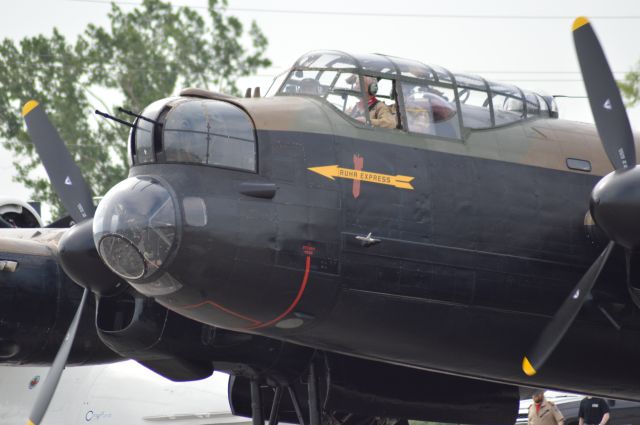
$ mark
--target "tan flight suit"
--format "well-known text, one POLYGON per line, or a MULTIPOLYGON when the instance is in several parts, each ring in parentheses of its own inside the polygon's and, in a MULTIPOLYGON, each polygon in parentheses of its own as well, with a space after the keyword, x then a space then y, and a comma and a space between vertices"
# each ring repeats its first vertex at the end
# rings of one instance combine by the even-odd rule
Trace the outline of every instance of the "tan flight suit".
MULTIPOLYGON (((396 129, 396 117, 391 108, 381 101, 377 101, 375 105, 369 109, 369 115, 372 126, 376 127, 396 129)), ((356 105, 346 113, 355 118, 364 116, 364 113, 360 105, 356 105)))
POLYGON ((544 399, 541 405, 539 411, 536 411, 535 403, 529 407, 528 418, 528 425, 557 425, 564 420, 564 416, 562 414, 553 402, 548 401, 544 399))
POLYGON ((375 127, 390 128, 396 128, 396 118, 389 107, 383 101, 378 101, 373 108, 370 109, 369 112, 371 124, 375 127))

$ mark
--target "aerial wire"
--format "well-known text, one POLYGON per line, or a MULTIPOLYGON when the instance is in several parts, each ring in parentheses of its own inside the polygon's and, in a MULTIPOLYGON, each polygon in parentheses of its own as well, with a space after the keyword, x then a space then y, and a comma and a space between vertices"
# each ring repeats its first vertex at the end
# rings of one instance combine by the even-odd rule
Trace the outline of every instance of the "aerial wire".
MULTIPOLYGON (((449 19, 507 19, 540 20, 548 19, 553 20, 571 20, 575 19, 575 15, 494 15, 490 14, 482 15, 460 14, 422 14, 410 13, 364 12, 316 10, 283 9, 246 8, 228 7, 220 10, 235 12, 260 13, 294 14, 301 15, 319 15, 342 16, 365 17, 406 18, 449 19)), ((114 3, 118 5, 141 6, 143 3, 123 0, 114 1, 104 0, 67 0, 65 1, 102 4, 108 5, 114 3)), ((592 15, 591 19, 608 20, 636 20, 640 19, 640 15, 592 15)), ((187 7, 195 9, 208 9, 208 6, 184 4, 171 4, 175 7, 187 7)))

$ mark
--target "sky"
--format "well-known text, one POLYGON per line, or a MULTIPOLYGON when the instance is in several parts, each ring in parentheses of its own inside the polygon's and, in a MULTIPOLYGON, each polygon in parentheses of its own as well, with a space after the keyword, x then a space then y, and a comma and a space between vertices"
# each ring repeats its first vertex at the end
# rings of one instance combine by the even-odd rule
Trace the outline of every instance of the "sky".
MULTIPOLYGON (((585 93, 573 45, 571 26, 574 18, 581 15, 589 17, 596 30, 616 77, 620 78, 635 66, 640 57, 640 2, 624 0, 539 0, 532 2, 505 0, 472 0, 438 1, 392 0, 303 2, 288 0, 229 0, 229 11, 248 26, 252 19, 256 21, 270 42, 267 54, 274 67, 260 71, 256 77, 240 79, 238 86, 243 92, 246 87, 260 85, 264 94, 272 77, 290 67, 296 59, 307 51, 319 49, 335 49, 358 53, 382 53, 439 65, 455 72, 472 72, 492 80, 512 83, 533 91, 583 97, 585 93)), ((9 38, 16 40, 42 33, 49 35, 55 26, 71 40, 82 32, 88 23, 107 26, 110 4, 103 0, 0 0, 5 4, 0 19, 0 39, 9 38)), ((587 99, 559 99, 560 118, 592 122, 587 99)), ((12 181, 13 169, 10 156, 0 150, 0 178, 5 196, 27 197, 28 193, 12 181)), ((640 132, 640 107, 628 111, 633 128, 640 132)), ((181 0, 171 2, 204 10, 206 0, 181 0)), ((140 0, 124 0, 117 3, 125 10, 130 10, 140 0)))

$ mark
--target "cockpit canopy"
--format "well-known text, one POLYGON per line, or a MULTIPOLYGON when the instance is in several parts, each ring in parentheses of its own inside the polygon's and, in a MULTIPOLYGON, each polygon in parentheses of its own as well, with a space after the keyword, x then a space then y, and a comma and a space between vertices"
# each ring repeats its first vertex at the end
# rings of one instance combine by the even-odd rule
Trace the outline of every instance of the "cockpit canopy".
MULTIPOLYGON (((544 117, 557 117, 557 107, 553 98, 528 91, 512 85, 490 82, 479 76, 462 74, 454 74, 439 66, 427 65, 417 61, 378 54, 366 54, 354 55, 338 51, 312 51, 299 58, 292 68, 275 80, 267 95, 302 95, 322 98, 345 115, 354 118, 354 112, 370 98, 368 79, 374 78, 377 86, 374 95, 377 101, 383 102, 392 110, 396 120, 395 128, 410 132, 457 139, 461 139, 461 128, 485 129, 507 125, 523 120, 544 117)), ((372 118, 367 114, 367 123, 372 118)))

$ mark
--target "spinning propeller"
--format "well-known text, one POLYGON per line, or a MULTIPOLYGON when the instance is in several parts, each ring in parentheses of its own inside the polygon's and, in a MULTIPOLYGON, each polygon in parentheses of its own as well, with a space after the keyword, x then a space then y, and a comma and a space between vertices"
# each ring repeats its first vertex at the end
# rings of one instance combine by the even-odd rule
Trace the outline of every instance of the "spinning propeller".
POLYGON ((630 251, 640 247, 640 225, 637 218, 640 213, 640 170, 636 165, 635 145, 633 135, 621 96, 602 49, 591 25, 585 17, 578 17, 573 24, 573 33, 575 46, 596 127, 605 151, 615 171, 602 178, 591 192, 590 210, 595 222, 610 238, 608 245, 583 276, 524 358, 522 364, 523 371, 530 376, 535 375, 554 350, 574 320, 595 283, 613 248, 617 244, 630 251))

